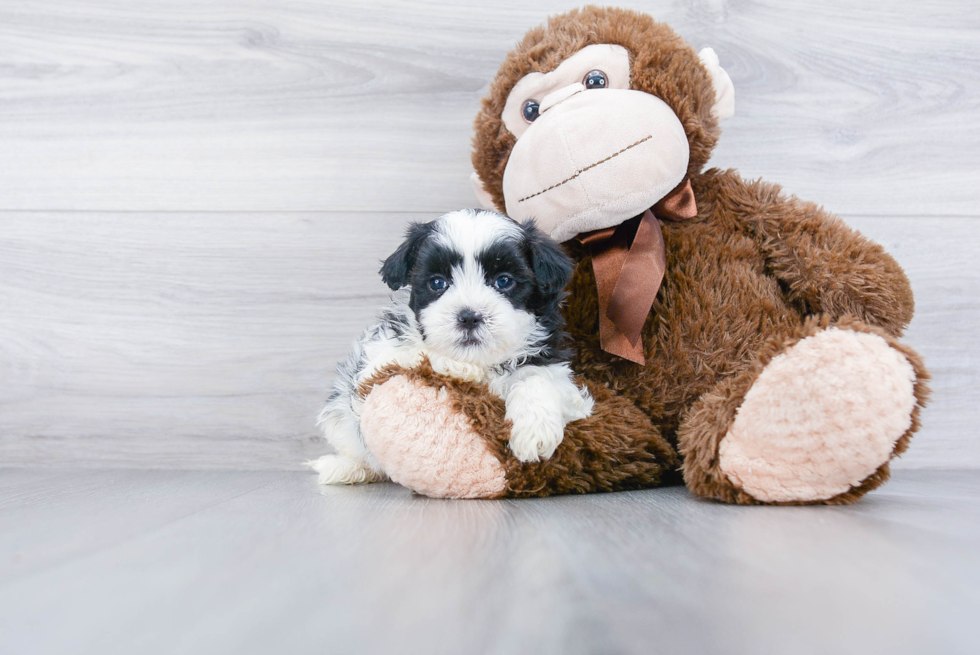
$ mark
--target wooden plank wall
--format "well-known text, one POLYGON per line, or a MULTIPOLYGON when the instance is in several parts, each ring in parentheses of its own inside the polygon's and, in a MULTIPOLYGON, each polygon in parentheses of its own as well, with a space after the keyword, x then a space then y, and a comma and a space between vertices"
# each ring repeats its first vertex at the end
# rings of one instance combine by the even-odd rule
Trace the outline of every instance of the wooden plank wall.
MULTIPOLYGON (((526 29, 571 5, 557 2, 435 2, 111 0, 14 2, 0 2, 0 464, 24 465, 290 469, 323 450, 312 424, 336 362, 385 298, 376 263, 397 244, 402 224, 475 203, 468 182, 471 120, 502 57, 526 29)), ((667 21, 696 47, 714 46, 737 88, 737 114, 728 124, 711 164, 780 182, 792 193, 823 203, 893 252, 912 278, 919 310, 907 339, 924 354, 935 376, 935 397, 922 431, 900 467, 980 466, 977 435, 980 350, 971 332, 980 317, 980 8, 974 0, 697 2, 624 2, 667 21)))

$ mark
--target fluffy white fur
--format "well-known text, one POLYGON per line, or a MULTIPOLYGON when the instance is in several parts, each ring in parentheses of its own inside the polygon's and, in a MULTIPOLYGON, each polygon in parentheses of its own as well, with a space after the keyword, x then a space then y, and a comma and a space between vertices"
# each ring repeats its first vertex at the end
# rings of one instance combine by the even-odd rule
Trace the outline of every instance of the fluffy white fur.
POLYGON ((319 473, 320 484, 351 484, 385 480, 387 475, 367 447, 359 428, 363 400, 357 392, 358 386, 388 364, 411 368, 428 358, 436 372, 464 380, 485 383, 506 402, 506 417, 514 423, 509 447, 520 461, 534 461, 551 456, 562 440, 566 423, 590 416, 593 402, 588 392, 575 386, 567 362, 526 366, 527 360, 540 354, 549 335, 533 313, 515 306, 489 283, 476 256, 488 246, 502 241, 518 243, 520 226, 500 214, 462 210, 439 218, 432 238, 462 256, 462 263, 452 268, 452 285, 435 301, 421 309, 417 316, 409 305, 410 288, 397 291, 377 324, 366 330, 345 361, 339 365, 333 390, 317 422, 336 453, 307 463, 319 473), (463 334, 456 318, 464 309, 478 312, 485 318, 473 332, 463 334), (477 343, 464 343, 464 337, 477 343))
POLYGON ((419 322, 425 334, 425 345, 427 350, 442 357, 486 368, 533 355, 535 346, 547 336, 538 325, 533 314, 515 309, 508 301, 486 284, 482 269, 472 257, 466 257, 461 267, 454 268, 453 285, 439 300, 422 310, 419 322), (486 319, 472 335, 480 341, 479 345, 462 346, 455 318, 464 309, 471 309, 483 315, 486 319))
POLYGON ((566 363, 543 366, 527 366, 496 376, 489 381, 490 389, 506 401, 506 416, 513 424, 509 445, 516 458, 525 462, 550 458, 562 440, 565 426, 569 422, 585 418, 591 415, 594 403, 587 391, 576 386, 571 379, 571 370, 566 363))

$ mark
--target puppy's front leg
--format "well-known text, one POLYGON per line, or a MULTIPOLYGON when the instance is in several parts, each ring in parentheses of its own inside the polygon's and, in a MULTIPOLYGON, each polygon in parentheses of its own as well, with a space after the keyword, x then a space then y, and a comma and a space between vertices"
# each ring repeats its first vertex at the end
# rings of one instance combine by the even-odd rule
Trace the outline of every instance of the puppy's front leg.
POLYGON ((513 424, 509 446, 514 455, 522 462, 537 461, 550 458, 563 439, 564 427, 568 422, 588 417, 592 412, 593 401, 589 393, 575 386, 571 379, 571 373, 567 364, 555 364, 546 366, 525 366, 494 380, 490 386, 506 401, 506 416, 513 424))

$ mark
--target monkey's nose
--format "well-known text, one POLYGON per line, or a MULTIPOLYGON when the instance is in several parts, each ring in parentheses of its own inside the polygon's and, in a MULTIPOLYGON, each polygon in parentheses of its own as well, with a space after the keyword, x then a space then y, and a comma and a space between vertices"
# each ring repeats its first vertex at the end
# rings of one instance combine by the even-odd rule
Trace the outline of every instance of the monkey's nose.
POLYGON ((545 96, 542 100, 539 106, 539 114, 543 113, 554 106, 576 94, 585 90, 585 86, 581 82, 577 82, 561 88, 545 96))
POLYGON ((468 331, 472 331, 481 325, 484 319, 483 315, 479 312, 470 309, 466 309, 459 312, 457 320, 460 327, 468 331))

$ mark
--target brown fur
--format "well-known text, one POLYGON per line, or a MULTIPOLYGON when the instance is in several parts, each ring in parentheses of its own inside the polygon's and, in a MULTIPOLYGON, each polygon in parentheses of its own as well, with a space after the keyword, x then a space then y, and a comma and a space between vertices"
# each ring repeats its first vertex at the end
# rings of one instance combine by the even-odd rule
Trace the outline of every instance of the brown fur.
MULTIPOLYGON (((577 263, 565 311, 576 352, 573 369, 591 383, 609 390, 595 404, 603 430, 630 436, 639 424, 630 411, 609 412, 606 403, 628 399, 672 445, 680 444, 686 483, 698 495, 739 503, 759 502, 733 486, 718 470, 717 448, 744 396, 766 362, 804 336, 831 324, 880 334, 909 359, 919 377, 914 390, 918 402, 909 431, 897 443, 894 454, 901 454, 919 425, 918 414, 927 397, 926 372, 917 354, 896 341, 912 318, 914 305, 911 289, 901 268, 884 250, 814 204, 783 196, 776 184, 743 181, 734 171, 702 170, 718 137, 718 126, 709 113, 714 97, 710 80, 693 50, 666 26, 645 15, 625 10, 589 7, 552 18, 545 27, 533 28, 506 58, 475 121, 473 164, 498 207, 503 207, 502 176, 515 140, 499 119, 508 94, 519 79, 531 71, 552 71, 562 60, 589 44, 622 44, 631 54, 631 87, 660 97, 675 111, 684 126, 691 148, 689 171, 700 212, 694 220, 663 225, 668 261, 665 279, 643 330, 645 367, 605 353, 599 345, 598 304, 590 257, 585 248, 571 241, 565 245, 577 263)), ((824 503, 849 503, 888 479, 887 463, 857 487, 824 503)), ((526 468, 508 471, 515 487, 526 478, 526 468)), ((665 466, 674 460, 672 454, 663 456, 665 466)), ((609 468, 623 466, 624 461, 613 461, 609 468)), ((552 481, 546 487, 573 483, 552 481)))
POLYGON ((570 242, 567 247, 579 262, 569 286, 569 299, 565 312, 577 354, 572 367, 584 377, 602 382, 635 402, 672 442, 684 413, 694 400, 721 380, 753 366, 766 342, 776 335, 795 334, 807 315, 819 313, 838 318, 850 315, 883 329, 888 335, 899 336, 912 316, 912 292, 900 267, 884 250, 814 205, 780 195, 778 186, 761 182, 745 183, 733 171, 721 172, 713 169, 693 180, 700 215, 688 222, 663 224, 668 263, 662 286, 643 330, 644 354, 648 364, 644 368, 601 351, 598 335, 598 305, 591 260, 584 248, 570 242))
POLYGON ((719 135, 718 123, 711 114, 714 92, 710 77, 700 63, 696 51, 667 26, 646 15, 634 11, 587 6, 549 19, 547 25, 531 29, 504 60, 476 119, 472 163, 499 210, 504 211, 505 205, 502 190, 503 173, 516 139, 504 126, 501 116, 509 93, 520 79, 531 72, 550 72, 569 56, 589 45, 602 44, 621 45, 631 53, 631 87, 653 94, 666 102, 679 117, 691 145, 688 175, 696 175, 707 162, 719 135))
MULTIPOLYGON (((893 455, 899 455, 906 450, 912 434, 920 427, 919 415, 927 400, 929 393, 926 383, 929 377, 919 356, 913 351, 899 342, 884 329, 872 327, 852 317, 847 317, 834 321, 825 315, 810 318, 790 332, 771 337, 761 349, 752 365, 737 375, 725 378, 697 400, 685 417, 679 432, 680 451, 683 456, 683 471, 686 484, 696 494, 721 501, 744 504, 763 504, 756 499, 733 485, 721 470, 718 455, 718 446, 727 433, 746 394, 767 364, 775 357, 800 341, 830 327, 834 327, 879 335, 905 356, 915 371, 917 378, 913 391, 917 401, 912 414, 912 423, 896 444, 893 455)), ((849 504, 886 481, 891 473, 887 461, 853 489, 821 502, 825 504, 849 504)), ((775 504, 799 505, 812 503, 792 502, 775 504)))
MULTIPOLYGON (((598 341, 598 305, 590 257, 580 245, 567 245, 579 263, 570 285, 566 314, 576 351, 573 369, 585 378, 603 383, 616 393, 633 401, 672 444, 678 445, 678 431, 686 419, 693 422, 692 432, 708 430, 713 437, 681 445, 686 483, 697 494, 736 503, 759 503, 749 495, 733 488, 724 476, 716 476, 716 450, 740 403, 765 362, 800 339, 809 315, 820 314, 854 330, 872 326, 909 359, 919 376, 914 392, 921 407, 927 399, 926 372, 917 354, 895 341, 911 319, 914 306, 910 287, 900 267, 884 250, 817 206, 780 195, 778 186, 761 182, 745 183, 735 172, 711 170, 693 179, 700 215, 691 221, 663 225, 668 260, 666 276, 642 333, 647 366, 641 367, 603 352, 598 341), (715 461, 714 467, 698 461, 695 455, 715 461)), ((888 464, 858 487, 825 503, 851 502, 888 479, 888 464)), ((902 453, 919 425, 917 406, 909 432, 897 443, 895 455, 902 453)))
MULTIPOLYGON (((699 211, 693 220, 663 225, 668 264, 663 282, 642 332, 646 364, 641 366, 602 351, 599 342, 597 293, 589 253, 574 241, 564 244, 577 265, 569 286, 565 315, 576 352, 572 368, 586 382, 596 401, 593 417, 568 425, 565 438, 552 460, 523 465, 510 454, 503 402, 482 386, 446 379, 425 368, 406 373, 420 384, 446 387, 458 410, 468 416, 507 471, 507 495, 522 496, 626 489, 675 482, 679 465, 689 489, 700 496, 750 505, 760 502, 733 485, 719 469, 718 448, 750 386, 768 361, 803 338, 831 326, 878 334, 907 358, 917 375, 911 428, 898 441, 892 455, 902 454, 919 425, 919 411, 926 401, 928 375, 917 353, 896 341, 912 318, 914 303, 909 283, 899 265, 882 249, 818 206, 782 195, 777 185, 742 180, 734 171, 702 170, 717 139, 718 127, 710 112, 714 96, 711 82, 693 50, 668 28, 648 16, 625 10, 588 7, 550 19, 547 26, 533 29, 506 58, 475 121, 473 164, 498 207, 503 207, 502 176, 515 140, 499 119, 508 94, 519 79, 531 71, 552 71, 562 60, 589 44, 621 44, 631 53, 632 87, 658 96, 674 110, 684 126, 691 148, 689 172, 699 211)), ((889 478, 887 462, 859 485, 820 504, 851 503, 889 478)))
POLYGON ((435 373, 427 361, 419 367, 408 371, 395 366, 385 368, 362 385, 360 392, 365 395, 374 387, 397 375, 404 375, 417 384, 446 389, 453 407, 468 417, 486 442, 486 447, 503 464, 507 477, 506 496, 540 496, 625 490, 657 486, 676 477, 674 470, 679 461, 676 452, 659 434, 648 418, 626 399, 616 397, 607 388, 586 382, 597 403, 597 409, 589 418, 569 424, 562 442, 553 456, 544 462, 525 464, 515 458, 508 447, 511 425, 504 417, 504 402, 484 385, 462 381, 435 373))

